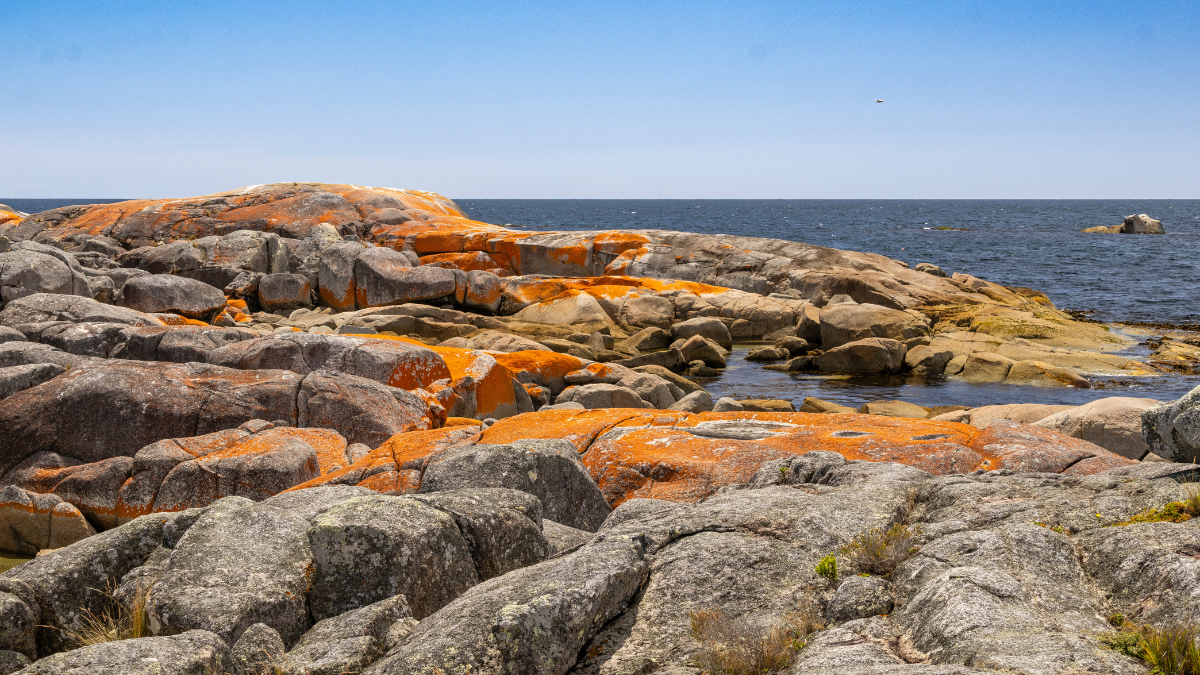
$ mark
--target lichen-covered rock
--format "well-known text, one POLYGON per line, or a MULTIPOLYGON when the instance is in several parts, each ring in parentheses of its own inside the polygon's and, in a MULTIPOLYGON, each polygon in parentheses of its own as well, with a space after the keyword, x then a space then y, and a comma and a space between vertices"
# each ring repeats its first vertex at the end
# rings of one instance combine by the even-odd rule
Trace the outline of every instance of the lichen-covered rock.
POLYGON ((404 255, 391 249, 376 247, 360 252, 355 261, 355 297, 358 308, 365 308, 432 300, 452 295, 455 291, 455 276, 450 270, 427 266, 413 267, 404 255))
POLYGON ((235 667, 232 655, 226 643, 214 633, 202 630, 193 630, 174 636, 152 637, 105 642, 46 657, 17 672, 23 675, 164 675, 208 675, 222 672, 235 667))
POLYGON ((438 455, 431 460, 423 476, 420 493, 429 493, 477 487, 507 488, 532 494, 541 501, 545 518, 573 527, 595 532, 611 510, 599 489, 579 459, 577 450, 569 442, 549 440, 524 440, 505 445, 480 444, 452 449, 438 455))
POLYGON ((642 544, 636 536, 616 536, 587 545, 569 556, 519 570, 479 585, 416 626, 405 642, 365 672, 375 675, 432 675, 439 673, 487 672, 503 664, 513 672, 551 675, 565 672, 575 664, 581 650, 608 620, 618 615, 638 590, 647 568, 642 544))
POLYGON ((1142 412, 1143 439, 1149 446, 1151 452, 1165 459, 1177 462, 1192 462, 1200 458, 1200 386, 1175 401, 1161 403, 1142 412))
POLYGON ((246 629, 232 647, 232 658, 246 675, 274 675, 276 667, 282 667, 285 663, 285 648, 282 640, 277 631, 265 624, 257 623, 246 629))
POLYGON ((412 614, 404 595, 397 595, 378 602, 319 621, 300 640, 286 656, 286 675, 341 675, 348 672, 361 672, 394 646, 397 629, 411 630, 412 614))
POLYGON ((309 279, 301 274, 292 274, 282 273, 264 275, 257 283, 257 297, 260 305, 264 311, 272 312, 300 308, 312 307, 311 295, 312 289, 309 279))
POLYGON ((890 584, 883 577, 853 575, 846 578, 838 587, 826 608, 826 616, 830 621, 838 623, 880 615, 890 614, 893 607, 890 584))
POLYGON ((528 493, 516 490, 491 488, 469 488, 457 490, 415 495, 411 498, 450 514, 454 519, 469 546, 479 580, 485 581, 513 570, 543 561, 551 552, 550 547, 542 533, 542 505, 538 498, 528 493))
POLYGON ((314 559, 307 535, 308 522, 292 513, 237 497, 227 497, 211 505, 175 545, 161 577, 154 583, 147 605, 150 627, 158 636, 198 629, 213 631, 228 643, 235 643, 252 624, 263 623, 277 631, 286 645, 294 644, 310 626, 306 597, 313 582, 314 559))
POLYGON ((347 500, 325 511, 314 518, 308 533, 315 565, 309 604, 313 618, 319 621, 401 594, 405 596, 414 616, 421 619, 441 608, 479 581, 469 547, 452 516, 414 499, 377 495, 347 500))

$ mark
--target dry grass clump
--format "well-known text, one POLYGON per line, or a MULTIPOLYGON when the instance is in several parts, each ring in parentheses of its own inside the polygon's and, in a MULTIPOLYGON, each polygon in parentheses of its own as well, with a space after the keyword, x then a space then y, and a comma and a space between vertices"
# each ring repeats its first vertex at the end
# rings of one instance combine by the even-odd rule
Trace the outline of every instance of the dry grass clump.
POLYGON ((86 608, 81 609, 81 626, 78 631, 64 630, 75 642, 77 648, 121 640, 151 637, 147 609, 147 603, 149 596, 149 584, 144 588, 139 584, 128 606, 115 598, 115 588, 110 581, 105 589, 92 589, 106 596, 107 600, 103 609, 98 613, 86 608))
POLYGON ((812 603, 804 603, 801 610, 788 614, 782 622, 766 626, 731 618, 720 610, 705 610, 691 613, 691 632, 702 648, 696 658, 696 666, 709 675, 759 675, 776 672, 788 667, 794 654, 805 647, 808 634, 822 628, 812 603))
POLYGON ((856 537, 852 542, 841 549, 840 553, 844 560, 843 565, 846 570, 861 574, 886 575, 894 571, 898 565, 918 550, 915 544, 915 539, 920 533, 920 527, 910 527, 901 523, 896 523, 886 530, 878 527, 856 537))
POLYGON ((1177 624, 1161 628, 1137 625, 1127 621, 1121 615, 1115 615, 1109 620, 1120 630, 1115 634, 1101 638, 1101 642, 1110 649, 1144 661, 1150 666, 1152 675, 1200 675, 1200 648, 1196 643, 1200 636, 1200 628, 1191 625, 1177 624))

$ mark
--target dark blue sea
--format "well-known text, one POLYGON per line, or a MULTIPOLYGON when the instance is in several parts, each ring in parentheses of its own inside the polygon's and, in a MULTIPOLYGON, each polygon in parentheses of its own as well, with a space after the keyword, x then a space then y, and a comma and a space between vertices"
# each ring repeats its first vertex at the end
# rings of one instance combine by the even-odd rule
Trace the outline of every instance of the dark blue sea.
MULTIPOLYGON (((537 230, 624 229, 663 229, 732 234, 791 240, 835 248, 877 253, 909 263, 932 262, 948 272, 963 271, 1004 285, 1029 287, 1045 292, 1062 309, 1092 312, 1092 318, 1107 322, 1163 323, 1182 326, 1200 323, 1200 200, 543 200, 455 199, 474 220, 537 230), (1082 228, 1120 223, 1126 215, 1144 213, 1162 221, 1166 236, 1081 234, 1082 228)), ((723 377, 702 383, 715 394, 746 398, 785 398, 800 402, 809 395, 850 405, 886 398, 898 398, 924 405, 979 405, 1020 402, 1077 404, 1105 396, 1126 395, 1172 400, 1200 384, 1200 377, 1096 379, 1101 388, 1087 390, 968 384, 953 381, 884 377, 826 378, 769 372, 741 360, 738 350, 723 377)), ((71 204, 109 202, 113 199, 29 200, 0 198, 0 202, 29 213, 71 204)), ((1147 350, 1134 346, 1129 355, 1142 356, 1147 350)))

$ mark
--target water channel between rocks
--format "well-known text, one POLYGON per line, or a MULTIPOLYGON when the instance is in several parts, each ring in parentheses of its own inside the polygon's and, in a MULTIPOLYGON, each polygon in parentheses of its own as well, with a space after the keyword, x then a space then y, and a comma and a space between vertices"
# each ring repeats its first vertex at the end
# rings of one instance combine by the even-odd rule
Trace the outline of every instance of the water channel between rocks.
MULTIPOLYGON (((689 378, 709 391, 713 398, 726 397, 737 399, 779 399, 792 401, 797 409, 809 396, 857 408, 867 402, 883 400, 902 400, 927 407, 953 405, 972 407, 1018 403, 1035 403, 1065 405, 1080 405, 1096 399, 1114 396, 1144 397, 1166 401, 1179 398, 1200 384, 1200 376, 1163 375, 1155 377, 1085 376, 1095 385, 1090 389, 1017 385, 998 383, 974 384, 960 380, 902 375, 852 375, 811 372, 787 373, 765 369, 762 364, 745 360, 746 355, 762 343, 741 343, 735 345, 728 359, 728 367, 717 378, 689 378)), ((1145 347, 1136 346, 1118 353, 1136 358, 1145 356, 1145 347)))

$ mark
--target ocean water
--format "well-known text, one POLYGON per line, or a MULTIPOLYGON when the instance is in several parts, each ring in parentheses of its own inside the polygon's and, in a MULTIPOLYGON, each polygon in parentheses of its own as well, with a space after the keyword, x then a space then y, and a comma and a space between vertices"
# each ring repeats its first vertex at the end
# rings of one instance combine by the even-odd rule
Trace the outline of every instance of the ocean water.
POLYGON ((1178 323, 1200 323, 1200 200, 528 200, 460 199, 455 201, 474 219, 535 229, 666 229, 777 238, 847 250, 873 252, 910 263, 930 262, 949 272, 963 271, 1008 286, 1026 286, 1045 292, 1062 309, 1093 311, 1095 320, 1178 323), (1127 214, 1144 213, 1162 221, 1167 235, 1108 235, 1079 233, 1084 227, 1119 224, 1127 214))
MULTIPOLYGON (((529 200, 455 199, 473 219, 534 230, 667 229, 786 239, 841 249, 874 252, 909 263, 932 262, 948 272, 964 271, 1005 285, 1030 287, 1047 293, 1059 308, 1092 312, 1092 318, 1107 322, 1141 322, 1186 325, 1200 323, 1200 200, 529 200), (1117 224, 1133 213, 1145 213, 1162 221, 1167 235, 1105 235, 1080 233, 1086 227, 1117 224)), ((699 381, 715 395, 739 398, 783 398, 800 404, 806 395, 855 406, 877 399, 901 399, 924 405, 979 405, 1032 402, 1076 405, 1105 396, 1135 396, 1170 400, 1200 385, 1200 375, 1133 378, 1093 378, 1097 389, 1044 388, 893 376, 837 376, 785 374, 766 370, 743 359, 750 346, 738 345, 721 377, 699 381)), ((31 213, 67 205, 119 201, 114 199, 0 200, 3 204, 31 213)), ((1129 357, 1145 356, 1146 348, 1136 345, 1127 350, 1129 357)))

